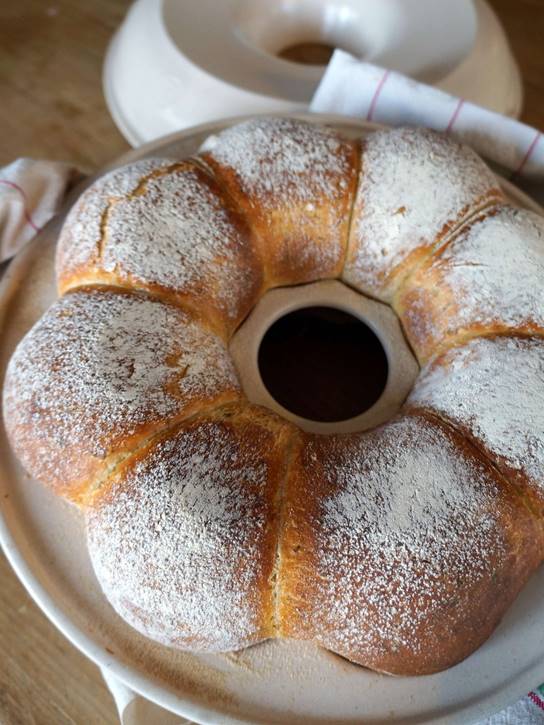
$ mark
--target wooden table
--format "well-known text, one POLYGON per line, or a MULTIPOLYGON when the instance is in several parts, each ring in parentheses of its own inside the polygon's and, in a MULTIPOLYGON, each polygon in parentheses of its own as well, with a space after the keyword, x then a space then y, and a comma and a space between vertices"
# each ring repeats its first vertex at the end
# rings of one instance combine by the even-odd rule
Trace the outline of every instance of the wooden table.
MULTIPOLYGON (((129 5, 129 0, 19 0, 12 2, 5 0, 0 7, 0 166, 20 156, 32 156, 70 161, 87 170, 95 169, 127 149, 128 145, 116 129, 107 112, 101 89, 101 65, 107 43, 129 5)), ((0 555, 0 721, 1 725, 104 724, 117 722, 114 704, 96 668, 61 636, 28 597, 4 558, 0 555)), ((504 24, 521 67, 525 89, 525 108, 522 119, 544 130, 544 0, 491 0, 504 24)))

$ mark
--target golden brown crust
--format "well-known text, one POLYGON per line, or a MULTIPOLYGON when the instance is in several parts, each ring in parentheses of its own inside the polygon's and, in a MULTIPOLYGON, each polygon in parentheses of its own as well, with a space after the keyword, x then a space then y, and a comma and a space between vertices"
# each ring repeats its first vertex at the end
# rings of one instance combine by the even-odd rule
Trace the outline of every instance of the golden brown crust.
POLYGON ((353 211, 347 257, 342 279, 358 290, 385 302, 391 302, 400 281, 411 271, 452 231, 474 213, 504 198, 494 175, 471 149, 442 134, 423 128, 397 128, 376 131, 365 139, 362 150, 360 179, 353 211))
POLYGON ((108 289, 97 288, 73 292, 58 300, 20 342, 8 366, 4 388, 4 418, 7 432, 14 449, 29 472, 62 495, 76 502, 82 499, 95 478, 157 431, 206 407, 238 398, 242 395, 235 370, 223 342, 186 312, 144 295, 108 289))
POLYGON ((166 301, 182 306, 200 314, 225 337, 229 337, 257 301, 263 282, 262 264, 246 221, 209 173, 191 161, 176 162, 161 160, 149 160, 115 171, 99 180, 83 194, 70 213, 60 236, 57 254, 57 270, 59 293, 86 285, 102 284, 147 291, 166 301))
POLYGON ((343 267, 352 205, 357 183, 359 156, 359 143, 346 140, 334 132, 303 121, 275 118, 249 121, 222 132, 200 156, 243 211, 256 237, 264 261, 266 288, 297 284, 338 277, 343 267))
POLYGON ((498 472, 463 438, 434 419, 415 416, 400 418, 364 436, 307 437, 292 466, 286 496, 286 526, 282 546, 282 599, 280 613, 283 636, 311 639, 353 661, 376 670, 402 675, 426 674, 444 669, 467 657, 487 639, 543 555, 542 528, 498 472))
POLYGON ((463 359, 473 388, 460 405, 457 393, 468 380, 458 375, 453 395, 437 378, 455 372, 457 347, 423 374, 403 416, 363 435, 322 437, 306 435, 268 411, 245 402, 224 344, 266 288, 339 276, 360 291, 394 303, 421 361, 476 334, 544 332, 544 224, 537 216, 506 206, 492 174, 471 150, 428 130, 399 129, 374 133, 360 146, 328 130, 293 119, 260 119, 226 130, 193 161, 144 160, 106 176, 84 194, 71 212, 59 241, 57 265, 61 298, 21 342, 9 366, 4 393, 4 415, 11 442, 27 469, 63 496, 85 506, 90 552, 98 579, 115 609, 139 631, 165 644, 198 651, 236 650, 272 636, 311 639, 359 664, 394 674, 424 674, 447 668, 467 656, 488 637, 543 555, 544 405, 537 393, 544 386, 542 340, 503 340, 478 368, 463 359), (520 286, 515 258, 492 268, 502 244, 522 261, 524 284, 520 286), (490 384, 500 380, 507 391, 506 405, 498 405, 490 384), (495 421, 506 410, 514 437, 495 421))
POLYGON ((274 635, 274 569, 278 531, 277 494, 285 475, 285 453, 292 427, 266 410, 250 406, 227 406, 177 426, 135 453, 95 495, 86 512, 89 546, 93 565, 103 589, 117 611, 137 630, 170 646, 203 651, 225 651, 245 647, 274 635))
POLYGON ((406 411, 422 410, 442 418, 457 429, 463 437, 470 439, 518 490, 529 507, 536 512, 544 524, 544 340, 540 338, 506 337, 474 338, 466 344, 449 350, 424 367, 405 406, 406 411))
POLYGON ((400 318, 408 338, 420 361, 424 362, 448 348, 480 335, 508 334, 527 335, 544 334, 544 219, 535 213, 502 204, 473 219, 423 262, 415 272, 404 281, 393 303, 394 308, 400 318))

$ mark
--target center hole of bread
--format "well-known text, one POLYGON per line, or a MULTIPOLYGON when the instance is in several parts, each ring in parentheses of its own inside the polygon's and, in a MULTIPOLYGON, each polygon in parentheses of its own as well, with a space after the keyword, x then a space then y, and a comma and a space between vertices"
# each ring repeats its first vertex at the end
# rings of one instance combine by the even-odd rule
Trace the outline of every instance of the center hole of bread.
POLYGON ((342 310, 333 307, 316 306, 302 308, 289 313, 274 322, 262 338, 258 354, 259 373, 270 395, 282 406, 293 413, 309 420, 324 422, 338 422, 355 417, 372 407, 384 391, 388 376, 388 363, 385 351, 377 335, 364 321, 342 310))

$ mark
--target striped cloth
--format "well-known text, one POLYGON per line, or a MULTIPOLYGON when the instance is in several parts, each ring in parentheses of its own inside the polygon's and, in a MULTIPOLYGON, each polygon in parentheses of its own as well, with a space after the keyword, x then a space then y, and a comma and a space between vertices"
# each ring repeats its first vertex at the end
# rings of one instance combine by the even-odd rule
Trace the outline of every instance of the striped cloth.
POLYGON ((513 119, 451 95, 434 87, 413 80, 403 75, 360 60, 342 50, 336 50, 323 76, 310 105, 310 111, 339 114, 393 126, 423 126, 447 133, 471 146, 499 172, 516 183, 538 200, 544 201, 544 138, 541 131, 513 119))
POLYGON ((68 192, 78 180, 82 178, 82 174, 72 166, 64 163, 26 158, 20 158, 0 169, 0 263, 14 256, 60 209, 68 192))
POLYGON ((474 725, 540 725, 544 723, 544 683, 530 692, 524 697, 517 702, 509 706, 502 711, 484 720, 480 721, 474 725))

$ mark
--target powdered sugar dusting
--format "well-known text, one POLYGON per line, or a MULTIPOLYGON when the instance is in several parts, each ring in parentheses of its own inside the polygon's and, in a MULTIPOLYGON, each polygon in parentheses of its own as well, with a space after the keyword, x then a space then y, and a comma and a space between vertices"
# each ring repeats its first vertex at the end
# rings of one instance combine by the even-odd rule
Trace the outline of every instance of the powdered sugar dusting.
MULTIPOLYGON (((243 191, 257 204, 266 209, 296 201, 311 204, 324 195, 330 203, 345 194, 351 174, 349 144, 334 131, 295 119, 277 118, 263 118, 249 121, 235 125, 209 140, 203 150, 217 162, 231 168, 236 172, 243 191)), ((315 210, 308 207, 308 213, 315 210)))
POLYGON ((145 191, 114 205, 109 213, 101 267, 107 271, 128 274, 148 284, 158 284, 167 289, 191 295, 197 305, 201 296, 226 313, 230 319, 246 314, 247 308, 240 312, 240 305, 257 292, 260 284, 260 277, 256 270, 258 263, 250 247, 249 233, 241 219, 229 208, 209 177, 193 165, 186 164, 164 175, 152 178, 146 183, 145 191))
POLYGON ((369 136, 363 148, 360 182, 356 200, 349 245, 348 257, 343 276, 345 280, 357 288, 387 301, 390 297, 388 286, 392 281, 400 264, 413 252, 431 248, 448 227, 459 222, 469 213, 475 211, 488 196, 502 197, 493 174, 472 150, 430 130, 401 128, 376 132, 369 136))
POLYGON ((260 593, 260 588, 270 575, 272 540, 268 533, 272 513, 270 509, 271 491, 278 484, 269 473, 269 462, 275 447, 273 441, 256 426, 241 433, 230 421, 204 421, 180 430, 148 451, 88 514, 88 541, 93 564, 99 581, 113 606, 129 623, 148 636, 168 645, 207 651, 222 651, 242 648, 262 638, 262 602, 270 597, 269 592, 260 593))
MULTIPOLYGON (((377 657, 401 650, 418 657, 437 644, 425 637, 437 621, 442 637, 453 636, 475 590, 508 570, 508 535, 503 519, 507 498, 498 473, 446 426, 419 415, 407 415, 365 435, 308 439, 307 467, 327 479, 328 495, 310 504, 320 512, 311 525, 316 536, 316 597, 306 603, 314 616, 316 639, 336 651, 377 657)), ((141 457, 133 440, 129 456, 99 489, 87 514, 89 546, 96 574, 113 607, 135 628, 159 642, 189 649, 223 651, 247 646, 268 635, 262 615, 271 611, 278 475, 286 451, 255 419, 242 425, 220 408, 210 420, 191 420, 151 444, 141 457)), ((79 454, 103 459, 132 434, 153 435, 209 404, 239 397, 239 383, 224 344, 187 313, 143 294, 117 293, 104 287, 70 293, 56 303, 20 344, 8 368, 4 409, 9 432, 22 457, 32 448, 34 474, 46 480, 64 475, 59 456, 71 446, 79 454)), ((238 322, 256 300, 262 284, 261 266, 247 224, 210 174, 194 162, 147 160, 110 174, 85 193, 71 213, 59 243, 58 264, 61 277, 87 265, 137 287, 166 289, 218 310, 231 322, 238 322)), ((366 143, 345 281, 386 300, 399 265, 415 251, 427 253, 470 214, 500 195, 493 175, 472 151, 430 131, 404 129, 374 133, 366 143)), ((544 341, 498 339, 475 341, 425 370, 409 402, 462 426, 501 462, 531 477, 541 492, 544 482, 544 341)), ((248 205, 268 219, 279 209, 298 204, 297 221, 309 227, 319 211, 347 198, 353 174, 353 146, 325 128, 286 119, 268 119, 239 124, 208 143, 205 155, 234 171, 248 205)), ((442 257, 449 285, 468 302, 458 313, 460 326, 479 316, 486 323, 500 316, 514 327, 527 318, 541 320, 543 222, 533 214, 505 208, 452 241, 442 257)), ((323 225, 343 241, 347 203, 323 225)), ((294 256, 288 239, 280 252, 312 267, 315 251, 308 243, 294 256)), ((342 259, 343 243, 319 249, 320 261, 342 259)), ((428 330, 421 301, 413 306, 428 330)))
MULTIPOLYGON (((10 362, 6 379, 4 405, 6 423, 13 437, 30 435, 34 441, 49 441, 57 446, 61 456, 63 447, 73 445, 95 456, 102 457, 115 446, 115 442, 135 432, 142 426, 163 426, 190 406, 238 389, 237 377, 225 347, 219 338, 203 329, 181 310, 143 296, 94 289, 68 294, 56 302, 20 343, 10 362)), ((55 461, 45 445, 42 458, 33 474, 46 480, 54 473, 55 461)), ((28 444, 24 438, 14 444, 24 452, 28 444)))
POLYGON ((525 324, 544 329, 544 218, 530 211, 503 206, 490 215, 476 222, 449 243, 441 253, 418 270, 414 279, 408 281, 407 290, 410 300, 404 315, 410 328, 419 336, 427 338, 427 343, 442 342, 452 335, 479 325, 518 330, 525 324))
POLYGON ((142 179, 149 174, 165 169, 175 162, 165 159, 144 159, 114 170, 100 178, 82 194, 69 212, 59 238, 57 249, 57 274, 62 275, 75 271, 78 267, 91 261, 97 256, 101 242, 103 217, 112 201, 131 194, 135 190, 142 179))
POLYGON ((497 484, 489 468, 462 450, 444 429, 419 417, 404 417, 368 434, 324 441, 313 453, 332 488, 319 507, 316 550, 319 587, 314 609, 316 621, 325 623, 318 639, 327 646, 338 651, 372 657, 402 650, 419 656, 422 647, 430 647, 424 636, 425 625, 435 617, 442 618, 454 630, 456 618, 464 616, 462 604, 451 608, 452 593, 462 597, 483 579, 492 575, 503 552, 497 484))
POLYGON ((426 407, 467 430, 496 460, 529 477, 532 485, 540 496, 544 496, 544 340, 497 337, 493 339, 475 339, 465 346, 453 349, 423 370, 408 401, 408 405, 426 407))

